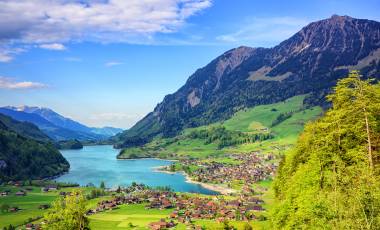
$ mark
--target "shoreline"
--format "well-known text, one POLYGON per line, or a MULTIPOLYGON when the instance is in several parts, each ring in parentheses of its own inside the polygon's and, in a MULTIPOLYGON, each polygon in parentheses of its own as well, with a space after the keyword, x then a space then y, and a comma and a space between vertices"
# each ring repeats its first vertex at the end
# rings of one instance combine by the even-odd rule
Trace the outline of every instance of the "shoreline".
POLYGON ((220 193, 222 195, 229 195, 233 193, 236 193, 237 191, 231 188, 228 188, 220 185, 212 184, 201 182, 195 181, 187 174, 183 171, 179 171, 173 172, 161 169, 165 169, 166 166, 156 166, 158 167, 153 167, 154 170, 152 171, 156 172, 170 174, 175 174, 179 173, 185 176, 185 182, 199 185, 206 189, 220 193))
MULTIPOLYGON (((139 160, 150 159, 161 160, 175 162, 179 160, 170 159, 160 158, 154 157, 150 157, 134 158, 120 158, 116 157, 117 160, 139 160)), ((157 166, 160 167, 162 166, 157 166)))
POLYGON ((185 173, 183 173, 185 176, 187 184, 188 183, 198 184, 199 185, 209 190, 215 191, 220 193, 222 195, 229 195, 237 192, 236 191, 236 190, 219 185, 214 184, 210 184, 202 182, 194 181, 190 176, 185 173))

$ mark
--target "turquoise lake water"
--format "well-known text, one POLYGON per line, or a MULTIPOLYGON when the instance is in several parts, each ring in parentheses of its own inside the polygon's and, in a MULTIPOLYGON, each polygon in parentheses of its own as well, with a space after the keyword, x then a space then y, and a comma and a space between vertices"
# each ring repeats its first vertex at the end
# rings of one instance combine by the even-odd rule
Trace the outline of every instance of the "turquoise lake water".
POLYGON ((174 191, 183 192, 190 192, 206 194, 217 194, 214 192, 206 189, 199 185, 186 182, 185 176, 179 173, 175 174, 170 174, 157 172, 153 169, 158 166, 171 165, 170 161, 155 159, 118 160, 115 158, 119 151, 108 145, 104 145, 100 146, 86 146, 80 150, 63 150, 61 151, 63 155, 70 163, 70 169, 68 173, 57 178, 56 180, 62 182, 73 182, 84 186, 91 182, 98 187, 103 180, 107 187, 113 188, 119 186, 129 186, 132 182, 143 183, 152 187, 159 186, 170 186, 174 191))

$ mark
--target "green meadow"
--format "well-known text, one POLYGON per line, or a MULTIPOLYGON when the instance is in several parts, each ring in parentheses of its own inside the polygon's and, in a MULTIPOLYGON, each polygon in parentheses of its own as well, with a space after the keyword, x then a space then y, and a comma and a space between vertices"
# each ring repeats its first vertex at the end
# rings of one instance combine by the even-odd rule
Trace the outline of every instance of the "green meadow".
MULTIPOLYGON (((148 224, 152 222, 158 221, 162 218, 168 220, 168 216, 174 209, 159 210, 151 209, 146 209, 144 204, 135 204, 133 205, 121 205, 117 210, 108 211, 93 215, 89 217, 90 221, 90 225, 91 229, 101 230, 130 229, 142 230, 148 229, 148 224)), ((203 227, 207 227, 207 229, 223 229, 224 225, 213 220, 195 220, 193 223, 194 225, 203 227)), ((238 229, 243 229, 245 222, 232 221, 228 224, 238 229)), ((183 230, 188 229, 187 225, 180 223, 173 229, 179 229, 183 230)))
MULTIPOLYGON (((46 210, 39 209, 39 206, 43 204, 50 204, 59 197, 59 192, 68 192, 73 190, 75 188, 63 188, 56 191, 46 192, 42 192, 40 187, 32 186, 19 187, 11 186, 0 186, 0 192, 4 191, 9 190, 11 191, 9 195, 4 197, 0 197, 0 206, 5 204, 11 207, 18 207, 20 210, 16 212, 0 212, 0 229, 7 226, 11 225, 15 226, 19 226, 32 221, 33 220, 42 217, 46 210), (16 196, 15 193, 21 190, 26 190, 27 188, 32 190, 27 192, 27 196, 16 196)), ((88 200, 88 208, 92 207, 96 205, 100 198, 88 200)), ((93 188, 80 188, 87 194, 93 188)))
POLYGON ((282 149, 294 144, 298 136, 303 129, 305 123, 316 118, 322 114, 322 107, 303 108, 303 101, 306 95, 302 95, 293 97, 285 101, 273 104, 256 106, 256 107, 241 110, 236 113, 229 119, 223 122, 219 122, 204 126, 185 129, 179 136, 172 138, 157 138, 142 147, 124 149, 119 156, 122 158, 137 157, 148 157, 171 158, 191 157, 203 159, 211 157, 217 158, 222 157, 227 153, 241 153, 259 150, 266 152, 273 151, 277 152, 282 149), (272 133, 273 139, 244 144, 239 144, 222 148, 218 148, 217 143, 206 143, 201 139, 189 138, 189 134, 195 130, 205 130, 210 129, 213 127, 223 127, 230 131, 237 131, 249 134, 262 133, 272 133), (272 125, 281 114, 291 114, 291 116, 276 124, 272 125))
POLYGON ((89 216, 90 221, 90 225, 91 229, 147 229, 148 223, 158 221, 162 218, 166 219, 173 210, 171 209, 162 210, 152 209, 146 209, 145 206, 147 204, 137 204, 133 205, 121 205, 117 210, 108 211, 89 216))

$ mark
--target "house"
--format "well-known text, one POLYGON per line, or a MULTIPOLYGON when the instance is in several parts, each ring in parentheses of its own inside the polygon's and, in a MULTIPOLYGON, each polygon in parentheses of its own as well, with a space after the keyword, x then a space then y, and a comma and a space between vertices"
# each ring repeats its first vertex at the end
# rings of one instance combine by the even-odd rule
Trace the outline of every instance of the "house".
POLYGON ((178 211, 175 211, 170 214, 170 218, 174 219, 178 217, 178 211))
POLYGON ((169 224, 163 219, 161 219, 161 220, 157 222, 153 222, 148 225, 150 229, 155 230, 159 230, 164 229, 169 227, 167 225, 169 224))
POLYGON ((35 224, 29 223, 25 225, 25 229, 28 230, 39 230, 42 228, 37 224, 35 224))
POLYGON ((48 185, 40 189, 44 192, 53 191, 54 191, 58 190, 58 186, 56 185, 48 185))
POLYGON ((20 209, 17 207, 12 207, 7 210, 10 212, 16 212, 20 209))
POLYGON ((17 191, 15 195, 18 196, 26 196, 26 192, 24 191, 18 191, 18 193, 17 191))
POLYGON ((5 192, 1 192, 0 195, 1 196, 8 196, 9 194, 9 192, 7 191, 3 191, 5 192))

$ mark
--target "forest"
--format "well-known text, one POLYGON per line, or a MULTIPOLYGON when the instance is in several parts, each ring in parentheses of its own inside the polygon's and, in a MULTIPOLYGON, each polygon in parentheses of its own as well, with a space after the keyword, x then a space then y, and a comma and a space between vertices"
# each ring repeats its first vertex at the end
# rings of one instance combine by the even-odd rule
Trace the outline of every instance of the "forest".
POLYGON ((280 164, 278 173, 274 185, 276 204, 272 212, 273 218, 273 224, 276 229, 377 229, 380 224, 380 163, 379 159, 380 135, 380 84, 369 80, 362 80, 358 72, 352 71, 348 77, 339 81, 332 94, 327 97, 332 104, 332 108, 327 111, 323 117, 316 121, 308 124, 296 145, 286 156, 280 164))

